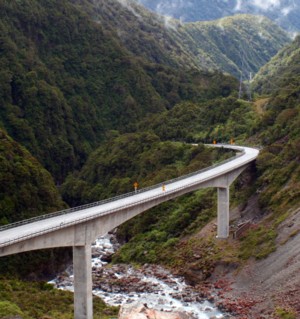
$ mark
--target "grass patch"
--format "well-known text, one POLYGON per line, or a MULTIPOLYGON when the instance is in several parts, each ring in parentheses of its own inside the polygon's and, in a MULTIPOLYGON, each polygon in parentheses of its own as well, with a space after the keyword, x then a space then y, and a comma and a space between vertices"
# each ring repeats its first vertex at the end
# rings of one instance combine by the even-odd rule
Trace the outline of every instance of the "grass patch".
MULTIPOLYGON (((25 282, 15 279, 0 279, 0 318, 3 318, 15 315, 19 315, 24 319, 39 319, 43 318, 52 319, 72 319, 73 317, 74 306, 73 301, 73 293, 66 291, 55 289, 49 284, 42 282, 25 282)), ((106 306, 104 302, 99 297, 94 297, 94 319, 107 319, 117 316, 118 308, 106 306)))
POLYGON ((257 259, 262 259, 268 256, 271 252, 275 251, 276 247, 275 241, 277 234, 274 228, 270 228, 264 225, 261 225, 256 227, 249 229, 245 236, 241 238, 241 244, 239 257, 244 260, 251 258, 249 257, 254 257, 257 259))
POLYGON ((21 317, 23 314, 23 313, 19 307, 14 303, 7 301, 0 301, 0 318, 5 318, 7 317, 20 315, 21 317))
POLYGON ((290 309, 287 309, 279 307, 277 309, 276 307, 275 314, 276 316, 281 319, 297 319, 297 317, 296 312, 290 309))

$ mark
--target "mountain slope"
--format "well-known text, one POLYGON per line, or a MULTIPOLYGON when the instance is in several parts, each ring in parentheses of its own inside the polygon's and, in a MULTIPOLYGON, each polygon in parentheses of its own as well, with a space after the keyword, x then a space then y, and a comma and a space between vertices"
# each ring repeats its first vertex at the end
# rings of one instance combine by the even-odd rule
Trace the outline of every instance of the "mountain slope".
POLYGON ((0 221, 1 224, 9 223, 32 217, 61 209, 66 206, 61 199, 51 176, 31 154, 6 134, 4 131, 0 130, 1 171, 0 174, 0 221))
POLYGON ((271 61, 261 68, 257 75, 255 76, 253 85, 254 89, 260 93, 266 94, 271 93, 282 90, 297 90, 298 86, 300 67, 299 63, 300 59, 300 36, 298 36, 291 44, 280 51, 271 61))
MULTIPOLYGON (((124 46, 135 55, 141 56, 153 62, 163 63, 173 67, 183 67, 203 69, 218 69, 239 77, 242 70, 246 73, 255 72, 275 55, 282 46, 289 42, 287 35, 271 21, 262 17, 239 15, 235 17, 226 18, 208 23, 191 23, 181 24, 179 21, 156 15, 144 9, 130 0, 119 1, 115 0, 94 1, 88 10, 90 15, 108 30, 114 30, 124 46)), ((85 3, 82 10, 87 10, 85 3)))
POLYGON ((164 106, 141 67, 129 58, 127 53, 98 25, 89 20, 86 16, 67 1, 25 1, 21 3, 16 1, 1 2, 1 39, 2 43, 1 66, 1 75, 2 101, 1 120, 10 134, 25 145, 53 172, 58 179, 63 178, 67 172, 80 164, 92 147, 102 139, 104 129, 128 124, 133 116, 138 117, 148 112, 163 110, 164 106), (133 101, 126 109, 120 106, 131 96, 133 101), (144 84, 130 75, 137 74, 145 79, 144 84), (136 103, 138 106, 136 114, 127 114, 136 109, 136 103), (127 85, 131 80, 132 86, 127 85), (136 86, 134 91, 132 85, 136 86), (141 96, 143 101, 141 106, 141 96))
POLYGON ((247 77, 250 72, 255 73, 273 56, 276 54, 283 44, 287 43, 287 39, 285 34, 269 20, 260 16, 260 17, 248 15, 237 15, 210 22, 184 23, 183 28, 189 36, 193 39, 193 43, 189 44, 189 50, 196 53, 200 48, 205 51, 215 65, 225 71, 238 77, 241 71, 247 77))
MULTIPOLYGON (((259 74, 260 88, 264 94, 270 93, 261 100, 256 101, 256 105, 261 102, 261 119, 256 137, 264 146, 257 161, 258 177, 256 184, 259 208, 260 217, 262 220, 258 228, 248 232, 242 241, 246 255, 251 251, 259 257, 262 251, 274 252, 267 257, 255 263, 249 262, 246 268, 237 276, 235 285, 237 290, 237 294, 246 293, 246 298, 258 298, 252 313, 254 317, 262 312, 266 313, 266 318, 298 318, 300 313, 300 301, 299 297, 300 283, 299 271, 300 263, 299 257, 300 237, 300 171, 299 167, 300 129, 300 78, 299 73, 300 61, 299 42, 299 36, 290 46, 280 52, 259 74), (259 243, 259 233, 265 238, 259 243), (254 281, 246 281, 250 274, 254 281), (273 313, 267 317, 269 310, 273 308, 273 313), (252 246, 258 246, 253 251, 252 246)), ((246 215, 254 208, 250 206, 242 213, 246 215)))
MULTIPOLYGON (((66 204, 62 201, 53 179, 49 172, 45 170, 42 166, 28 151, 0 129, 0 225, 15 222, 66 208, 66 204)), ((48 278, 53 275, 56 271, 61 270, 69 259, 71 255, 65 250, 49 250, 41 252, 33 252, 6 257, 1 257, 0 270, 0 274, 6 274, 30 277, 35 279, 40 276, 48 278)))
POLYGON ((251 14, 263 15, 268 17, 290 32, 296 32, 300 30, 300 4, 298 0, 261 1, 251 0, 230 0, 226 1, 212 0, 192 0, 185 2, 178 0, 136 0, 155 12, 182 20, 187 22, 196 21, 202 21, 213 20, 224 17, 242 13, 251 14))
MULTIPOLYGON (((73 1, 27 0, 21 2, 15 0, 0 2, 0 32, 1 36, 0 77, 1 102, 0 123, 14 139, 23 144, 54 176, 60 184, 69 172, 81 166, 90 152, 106 138, 106 132, 111 129, 130 130, 138 120, 150 113, 156 113, 172 107, 182 99, 206 99, 221 94, 228 95, 235 84, 234 80, 219 74, 215 76, 206 72, 199 75, 204 79, 206 91, 202 89, 200 83, 195 83, 196 74, 171 69, 162 65, 151 64, 144 60, 132 56, 120 43, 113 30, 93 20, 73 1), (215 81, 219 90, 214 92, 207 83, 215 81)), ((90 2, 82 0, 81 4, 88 8, 90 2)), ((140 46, 151 45, 145 40, 140 46)))

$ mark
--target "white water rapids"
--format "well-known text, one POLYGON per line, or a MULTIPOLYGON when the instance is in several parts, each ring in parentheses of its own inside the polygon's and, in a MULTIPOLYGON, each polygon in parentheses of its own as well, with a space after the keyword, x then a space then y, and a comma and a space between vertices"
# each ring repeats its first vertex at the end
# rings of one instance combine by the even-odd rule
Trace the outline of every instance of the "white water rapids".
MULTIPOLYGON (((115 237, 111 233, 96 240, 92 247, 93 256, 92 261, 93 277, 93 294, 100 297, 107 304, 113 306, 117 306, 134 303, 145 304, 150 308, 158 310, 188 313, 198 319, 208 319, 213 318, 220 319, 226 317, 211 303, 198 298, 190 286, 187 285, 182 278, 175 277, 166 270, 158 266, 147 266, 140 269, 136 269, 130 266, 122 265, 115 265, 111 267, 102 267, 108 263, 103 261, 103 256, 112 255, 117 247, 111 241, 115 241, 115 237)), ((73 280, 72 269, 71 267, 63 274, 58 276, 53 280, 49 282, 59 289, 73 291, 73 280)))

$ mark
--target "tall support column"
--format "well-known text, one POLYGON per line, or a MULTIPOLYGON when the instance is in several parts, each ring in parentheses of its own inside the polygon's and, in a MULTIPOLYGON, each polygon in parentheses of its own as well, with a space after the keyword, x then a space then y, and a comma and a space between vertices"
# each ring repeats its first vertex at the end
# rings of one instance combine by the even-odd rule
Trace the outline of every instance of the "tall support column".
POLYGON ((83 246, 77 246, 73 247, 73 261, 74 283, 74 319, 93 319, 93 313, 92 290, 92 281, 91 258, 91 245, 87 245, 83 246))
POLYGON ((217 232, 217 238, 221 238, 220 239, 229 237, 229 187, 225 187, 227 188, 218 188, 218 214, 217 221, 218 219, 217 232))

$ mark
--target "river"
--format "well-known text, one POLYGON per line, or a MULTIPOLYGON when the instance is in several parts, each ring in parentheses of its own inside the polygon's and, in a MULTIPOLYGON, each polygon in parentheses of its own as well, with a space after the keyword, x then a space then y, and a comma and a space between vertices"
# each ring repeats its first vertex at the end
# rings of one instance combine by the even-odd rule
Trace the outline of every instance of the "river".
MULTIPOLYGON (((193 288, 185 283, 183 278, 173 276, 170 272, 160 266, 152 265, 145 265, 138 268, 126 265, 112 265, 106 266, 111 256, 119 247, 113 234, 109 234, 98 239, 93 243, 92 248, 93 294, 100 297, 108 304, 114 306, 137 303, 142 304, 147 304, 148 307, 158 310, 177 312, 185 312, 199 319, 205 319, 216 318, 220 319, 226 317, 213 304, 203 299, 199 293, 193 290, 193 288)), ((72 267, 70 266, 63 274, 59 274, 54 280, 50 281, 56 288, 60 289, 73 291, 73 282, 72 267)))

